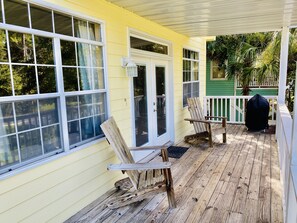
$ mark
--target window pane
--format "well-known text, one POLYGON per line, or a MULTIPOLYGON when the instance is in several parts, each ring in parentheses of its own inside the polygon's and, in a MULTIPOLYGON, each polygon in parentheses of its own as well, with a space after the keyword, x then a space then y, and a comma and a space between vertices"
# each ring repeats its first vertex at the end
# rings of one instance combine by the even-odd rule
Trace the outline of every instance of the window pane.
POLYGON ((86 68, 79 68, 78 71, 79 71, 80 85, 80 89, 81 91, 86 90, 91 90, 92 88, 92 75, 90 71, 90 69, 86 68))
POLYGON ((90 51, 89 44, 81 43, 77 43, 77 49, 78 61, 78 65, 81 66, 89 66, 87 67, 91 66, 90 55, 90 51))
POLYGON ((6 0, 4 1, 5 15, 6 23, 25 27, 29 27, 29 23, 28 12, 27 3, 24 2, 19 0, 6 0))
POLYGON ((191 97, 191 83, 186 83, 188 84, 183 84, 183 106, 186 106, 187 104, 187 98, 191 97))
POLYGON ((82 140, 84 140, 94 137, 94 128, 93 119, 91 116, 90 118, 82 119, 81 122, 81 128, 82 136, 82 140))
POLYGON ((82 20, 74 19, 74 33, 75 37, 86 39, 88 39, 88 35, 87 22, 82 20))
POLYGON ((92 57, 92 66, 95 67, 103 67, 103 61, 102 57, 103 59, 102 52, 102 47, 98 46, 91 45, 92 57))
POLYGON ((95 94, 93 95, 94 105, 93 103, 94 107, 94 114, 99 114, 97 115, 105 114, 105 102, 104 104, 105 99, 105 95, 102 93, 97 93, 99 94, 95 94))
POLYGON ((37 29, 50 32, 53 32, 52 17, 52 13, 51 11, 40 7, 34 6, 33 7, 31 3, 30 8, 31 17, 32 27, 33 29, 37 29))
POLYGON ((3 19, 2 14, 2 7, 0 7, 0 22, 3 23, 3 20, 2 17, 3 19))
POLYGON ((21 95, 36 94, 37 92, 36 78, 35 71, 35 67, 33 66, 12 66, 13 72, 13 77, 15 93, 17 95, 21 95))
POLYGON ((80 117, 87 117, 93 115, 92 102, 92 95, 83 95, 79 96, 80 113, 80 117))
POLYGON ((39 121, 37 105, 37 101, 35 100, 30 100, 32 101, 27 101, 15 102, 16 117, 17 125, 18 132, 31 129, 39 127, 39 121))
POLYGON ((0 104, 0 137, 6 135, 10 134, 15 133, 15 127, 13 111, 12 103, 2 103, 4 104, 0 104))
POLYGON ((68 122, 68 131, 69 141, 70 145, 72 145, 76 143, 80 142, 80 132, 79 121, 71 121, 73 122, 68 122))
POLYGON ((11 81, 10 70, 9 66, 10 65, 0 64, 0 97, 3 96, 12 96, 12 86, 11 81))
POLYGON ((103 69, 99 69, 95 68, 93 69, 94 81, 94 89, 103 89, 105 88, 104 79, 103 69))
POLYGON ((194 61, 192 62, 193 68, 192 66, 193 77, 192 81, 200 80, 199 79, 199 69, 198 71, 199 67, 199 63, 194 61))
POLYGON ((42 129, 43 142, 44 148, 44 152, 47 153, 57 150, 62 148, 61 143, 61 139, 59 125, 55 125, 57 126, 52 126, 45 128, 42 129))
POLYGON ((41 124, 42 126, 51 125, 57 123, 59 123, 58 110, 57 100, 56 98, 53 98, 49 99, 44 99, 39 101, 40 110, 41 124))
POLYGON ((50 67, 40 66, 38 67, 37 68, 38 73, 39 89, 40 93, 52 93, 57 92, 56 85, 56 78, 55 67, 50 67))
POLYGON ((61 48, 62 64, 65 65, 70 65, 75 66, 76 64, 75 44, 74 42, 73 42, 61 40, 61 48))
POLYGON ((12 136, 4 137, 0 138, 0 169, 19 162, 18 150, 16 136, 14 135, 12 136))
POLYGON ((41 144, 40 131, 38 130, 33 130, 35 131, 31 131, 19 134, 19 139, 21 155, 22 161, 28 160, 32 158, 38 157, 38 156, 42 155, 42 149, 41 144))
POLYGON ((1 30, 0 28, 0 62, 8 62, 7 44, 6 34, 5 30, 1 30))
POLYGON ((193 82, 192 85, 192 97, 199 97, 199 82, 193 82))
POLYGON ((75 68, 65 68, 64 66, 63 70, 64 86, 64 90, 67 91, 78 91, 78 84, 77 73, 77 69, 75 68))
POLYGON ((219 67, 218 63, 215 61, 210 62, 212 63, 212 77, 213 79, 218 78, 224 78, 226 77, 225 72, 225 70, 223 68, 219 67))
POLYGON ((96 116, 94 117, 95 127, 95 136, 98 136, 103 134, 102 130, 100 126, 105 120, 106 119, 105 115, 99 115, 101 116, 96 116))
POLYGON ((90 23, 89 21, 89 27, 90 39, 96 41, 101 41, 101 34, 100 30, 101 32, 100 24, 94 23, 90 23))
POLYGON ((186 82, 191 81, 191 72, 189 71, 184 71, 183 74, 183 82, 186 82))
POLYGON ((50 38, 43 37, 39 36, 35 36, 34 38, 35 40, 35 44, 36 56, 37 64, 54 64, 53 45, 53 40, 50 38))
POLYGON ((32 35, 28 34, 13 32, 10 31, 9 34, 10 48, 11 60, 12 62, 21 63, 33 63, 34 61, 33 47, 32 40, 32 35))
POLYGON ((79 115, 78 117, 78 100, 77 96, 73 96, 75 97, 67 97, 66 100, 67 119, 69 122, 69 120, 78 119, 79 115))
POLYGON ((131 48, 147 51, 153 52, 155 53, 166 54, 167 56, 168 52, 168 47, 164 45, 157 43, 142 39, 130 36, 130 42, 131 48))
POLYGON ((71 36, 73 36, 72 33, 72 18, 69 16, 57 13, 54 13, 55 31, 55 33, 71 36))

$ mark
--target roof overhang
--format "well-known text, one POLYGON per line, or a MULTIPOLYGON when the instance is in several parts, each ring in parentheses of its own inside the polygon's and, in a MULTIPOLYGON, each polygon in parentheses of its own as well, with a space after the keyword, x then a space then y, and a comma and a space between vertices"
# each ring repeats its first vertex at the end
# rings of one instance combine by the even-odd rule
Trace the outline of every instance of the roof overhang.
POLYGON ((297 0, 149 0, 107 0, 107 1, 124 8, 138 15, 160 24, 177 32, 191 37, 206 36, 212 36, 234 34, 273 31, 279 30, 284 26, 297 26, 297 0))

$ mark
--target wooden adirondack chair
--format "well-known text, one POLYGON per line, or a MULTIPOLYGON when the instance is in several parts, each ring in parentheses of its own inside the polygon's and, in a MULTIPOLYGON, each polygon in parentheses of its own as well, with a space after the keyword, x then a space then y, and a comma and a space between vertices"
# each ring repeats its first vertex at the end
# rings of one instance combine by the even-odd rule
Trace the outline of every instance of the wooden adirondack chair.
MULTIPOLYGON (((107 170, 120 170, 127 174, 132 184, 134 188, 126 193, 116 198, 109 202, 108 206, 112 209, 127 205, 133 203, 162 192, 167 192, 169 207, 174 208, 176 207, 176 203, 174 194, 173 181, 171 173, 171 163, 168 161, 167 146, 160 146, 156 147, 152 146, 146 147, 138 147, 128 148, 113 117, 112 117, 100 125, 109 143, 122 163, 120 164, 109 165, 107 170), (157 149, 161 151, 162 158, 163 162, 139 163, 135 163, 130 151, 138 151, 151 150, 153 149, 157 149)), ((125 186, 121 187, 122 181, 117 181, 115 186, 121 189, 125 189, 125 186)), ((124 179, 124 184, 127 184, 127 180, 124 179)))
POLYGON ((188 105, 188 109, 190 113, 191 119, 186 119, 184 120, 189 121, 194 125, 195 133, 195 134, 185 136, 184 138, 185 142, 188 142, 193 139, 202 137, 205 138, 207 137, 209 141, 209 146, 213 148, 213 143, 212 136, 215 135, 219 134, 223 134, 223 141, 225 144, 227 139, 226 132, 226 121, 227 117, 215 116, 205 116, 203 115, 203 111, 198 97, 193 97, 195 98, 189 98, 187 99, 188 105), (222 126, 218 128, 213 128, 212 125, 213 123, 208 119, 214 119, 214 118, 223 120, 222 121, 222 126))

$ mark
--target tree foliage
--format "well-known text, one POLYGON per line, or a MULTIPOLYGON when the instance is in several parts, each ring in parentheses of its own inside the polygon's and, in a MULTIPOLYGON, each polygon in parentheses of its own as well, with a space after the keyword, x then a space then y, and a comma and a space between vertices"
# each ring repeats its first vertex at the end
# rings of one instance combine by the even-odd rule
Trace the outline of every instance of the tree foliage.
POLYGON ((236 35, 222 36, 218 36, 214 42, 209 42, 207 46, 207 55, 209 59, 217 61, 220 68, 226 71, 227 78, 231 79, 236 77, 239 81, 242 87, 242 94, 247 96, 250 90, 249 84, 255 74, 254 63, 258 55, 262 53, 272 39, 274 33, 268 32, 270 33, 257 33, 236 35))

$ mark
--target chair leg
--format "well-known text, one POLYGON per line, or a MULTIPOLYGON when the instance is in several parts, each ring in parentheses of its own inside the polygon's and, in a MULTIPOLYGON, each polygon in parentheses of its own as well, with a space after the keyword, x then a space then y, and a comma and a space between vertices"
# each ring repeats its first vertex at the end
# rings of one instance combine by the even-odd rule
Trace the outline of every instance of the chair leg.
MULTIPOLYGON (((171 172, 171 169, 163 169, 164 173, 164 175, 166 183, 166 190, 168 199, 169 207, 170 208, 176 208, 176 203, 174 191, 173 184, 173 180, 171 172)), ((169 161, 167 149, 162 149, 161 152, 163 162, 167 162, 169 161)))
POLYGON ((225 128, 225 132, 223 134, 223 143, 226 143, 227 139, 226 132, 226 119, 225 117, 222 121, 222 127, 225 128))
POLYGON ((170 209, 176 208, 177 205, 176 204, 175 196, 173 187, 171 185, 167 187, 167 194, 169 206, 170 209))
POLYGON ((227 142, 227 138, 226 133, 227 132, 223 133, 223 143, 226 143, 227 142))

